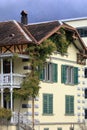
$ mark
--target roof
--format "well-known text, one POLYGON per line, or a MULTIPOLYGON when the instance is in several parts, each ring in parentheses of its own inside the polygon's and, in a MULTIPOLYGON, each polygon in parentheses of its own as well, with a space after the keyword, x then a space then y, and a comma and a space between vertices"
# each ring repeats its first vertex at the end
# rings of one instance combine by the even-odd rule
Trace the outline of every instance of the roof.
POLYGON ((32 41, 31 39, 24 31, 20 26, 18 23, 19 22, 13 21, 8 21, 6 22, 0 22, 0 46, 5 45, 20 44, 28 43, 32 41))
POLYGON ((58 29, 59 26, 61 25, 60 22, 56 21, 51 21, 53 22, 48 22, 36 24, 27 25, 26 27, 27 29, 33 36, 37 41, 38 42, 39 42, 45 37, 50 34, 53 30, 58 29))
POLYGON ((75 43, 78 49, 82 51, 84 50, 82 49, 86 49, 86 47, 82 40, 81 39, 76 29, 72 27, 71 26, 59 21, 51 21, 42 23, 26 25, 20 23, 14 20, 13 21, 1 22, 0 23, 0 46, 14 45, 21 44, 27 44, 32 43, 39 44, 43 42, 44 40, 48 38, 56 32, 59 31, 60 28, 63 27, 68 30, 71 31, 75 32, 79 40, 78 44, 76 43, 75 43))

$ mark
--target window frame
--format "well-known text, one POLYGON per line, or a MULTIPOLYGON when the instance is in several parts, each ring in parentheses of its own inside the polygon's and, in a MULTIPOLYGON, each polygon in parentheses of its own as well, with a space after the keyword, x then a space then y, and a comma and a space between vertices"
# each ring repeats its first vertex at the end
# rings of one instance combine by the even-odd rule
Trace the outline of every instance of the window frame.
POLYGON ((87 78, 87 68, 85 68, 84 71, 84 77, 87 78))
POLYGON ((62 63, 61 68, 61 83, 72 85, 78 85, 78 67, 76 67, 68 65, 63 65, 62 63), (68 76, 70 78, 71 77, 72 78, 70 79, 68 81, 68 76), (69 75, 69 72, 70 72, 70 73, 69 75), (69 69, 70 67, 70 70, 69 69), (71 75, 70 77, 70 75, 71 74, 71 75), (71 81, 71 82, 70 83, 70 81, 71 81), (69 71, 68 71, 68 70, 69 70, 69 71))
POLYGON ((81 37, 87 37, 87 27, 79 27, 81 28, 77 28, 77 30, 81 37))
POLYGON ((74 84, 74 67, 70 66, 67 66, 66 71, 66 84, 74 84))
POLYGON ((58 64, 49 62, 46 62, 44 65, 40 74, 40 80, 47 82, 56 83, 58 80, 58 64))
POLYGON ((51 82, 52 80, 52 72, 53 74, 52 69, 52 63, 48 63, 50 62, 46 63, 45 67, 44 68, 44 72, 45 70, 44 74, 45 72, 44 79, 46 81, 47 81, 51 82))

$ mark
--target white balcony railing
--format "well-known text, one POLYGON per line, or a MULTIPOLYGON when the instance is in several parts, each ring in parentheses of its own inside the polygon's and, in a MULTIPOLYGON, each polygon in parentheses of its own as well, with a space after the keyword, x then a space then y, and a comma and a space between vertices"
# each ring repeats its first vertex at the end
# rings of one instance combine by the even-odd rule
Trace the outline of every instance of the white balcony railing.
MULTIPOLYGON (((32 123, 31 115, 30 117, 27 113, 27 112, 22 113, 18 114, 18 112, 13 112, 12 114, 11 123, 13 124, 17 124, 19 119, 19 123, 22 124, 31 125, 32 123)), ((38 119, 34 119, 34 121, 35 125, 39 125, 39 123, 40 123, 38 119)))
POLYGON ((15 86, 19 86, 20 85, 22 81, 25 76, 26 75, 23 75, 15 73, 9 74, 11 73, 7 74, 0 74, 0 86, 11 86, 11 85, 15 86))

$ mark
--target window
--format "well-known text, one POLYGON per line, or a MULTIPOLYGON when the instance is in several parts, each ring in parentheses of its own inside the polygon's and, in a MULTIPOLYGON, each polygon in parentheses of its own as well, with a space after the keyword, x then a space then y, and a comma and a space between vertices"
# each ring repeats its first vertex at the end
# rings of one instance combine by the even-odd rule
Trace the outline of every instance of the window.
POLYGON ((31 108, 31 104, 22 104, 22 108, 31 108))
POLYGON ((44 130, 49 130, 49 128, 44 128, 44 130))
POLYGON ((79 33, 81 37, 87 37, 87 27, 83 27, 81 28, 77 28, 78 32, 79 33))
POLYGON ((57 130, 62 130, 62 128, 58 128, 57 130))
POLYGON ((74 114, 74 96, 72 96, 66 95, 65 98, 65 114, 71 115, 74 114))
POLYGON ((40 75, 40 79, 43 80, 51 82, 57 82, 57 64, 51 63, 46 63, 40 75))
POLYGON ((43 94, 43 114, 53 114, 53 94, 43 94))
POLYGON ((70 130, 74 130, 74 128, 70 127, 70 130))
POLYGON ((74 78, 73 80, 74 76, 72 75, 74 75, 73 71, 74 73, 73 68, 74 67, 67 66, 66 69, 66 82, 70 84, 73 84, 74 82, 74 78))
POLYGON ((85 89, 85 98, 87 98, 87 89, 85 89))
POLYGON ((62 65, 61 68, 61 82, 67 84, 78 84, 78 68, 76 67, 66 65, 62 65))
POLYGON ((87 109, 85 109, 85 119, 87 119, 87 109))
POLYGON ((87 77, 87 68, 85 68, 84 73, 86 79, 87 77))

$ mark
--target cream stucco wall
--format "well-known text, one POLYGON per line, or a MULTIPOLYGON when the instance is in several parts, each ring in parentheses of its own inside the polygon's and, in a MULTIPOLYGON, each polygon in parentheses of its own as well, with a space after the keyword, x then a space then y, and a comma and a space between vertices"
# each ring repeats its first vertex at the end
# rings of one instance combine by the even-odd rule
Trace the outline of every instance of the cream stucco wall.
MULTIPOLYGON (((64 130, 69 130, 71 123, 76 123, 76 124, 80 123, 78 122, 79 120, 81 124, 82 123, 84 118, 83 114, 84 112, 84 108, 83 110, 84 104, 84 96, 83 98, 84 91, 82 91, 83 87, 84 87, 83 84, 84 78, 82 75, 84 74, 83 67, 85 66, 77 64, 77 55, 78 51, 73 44, 71 44, 68 49, 68 53, 65 55, 61 55, 58 53, 53 53, 53 54, 48 60, 47 58, 48 63, 50 60, 50 62, 58 64, 58 81, 57 83, 53 83, 42 81, 40 83, 41 88, 39 92, 39 101, 34 102, 37 104, 39 104, 39 108, 35 108, 35 112, 37 112, 40 114, 37 116, 35 116, 35 119, 38 119, 40 122, 41 123, 36 126, 36 130, 44 130, 44 128, 49 128, 49 130, 57 130, 57 128, 62 127, 63 129, 64 130), (79 81, 80 81, 78 85, 75 85, 61 84, 61 66, 62 64, 77 67, 79 68, 79 81), (44 93, 51 94, 53 94, 53 115, 43 115, 43 95, 44 93), (73 95, 75 100, 74 105, 74 115, 70 116, 69 115, 65 115, 65 95, 73 95), (77 108, 80 107, 80 109, 77 108), (77 115, 80 114, 80 116, 77 115), (78 102, 79 101, 81 102, 78 102)), ((22 71, 23 67, 23 65, 21 61, 20 59, 19 64, 15 69, 17 72, 20 71, 24 73, 24 71, 22 71), (22 67, 19 66, 21 66, 22 64, 22 67), (18 69, 21 68, 20 70, 18 69)), ((21 108, 21 112, 31 112, 32 110, 32 108, 21 108)), ((15 106, 14 110, 17 111, 18 109, 19 101, 17 100, 15 100, 14 106, 15 106)), ((31 102, 30 100, 26 101, 25 100, 21 103, 23 104, 23 103, 27 104, 31 104, 31 102)), ((32 116, 28 116, 29 119, 32 120, 32 116)))
MULTIPOLYGON (((78 50, 72 45, 70 45, 68 49, 68 51, 67 55, 63 56, 57 53, 58 54, 53 54, 48 61, 58 64, 58 82, 56 83, 41 82, 40 83, 41 88, 39 94, 39 104, 40 102, 39 111, 39 117, 40 123, 41 123, 45 124, 41 127, 44 128, 47 123, 51 125, 52 126, 49 126, 50 130, 54 129, 55 130, 56 130, 59 123, 70 123, 68 122, 78 123, 78 120, 80 120, 80 122, 83 122, 84 116, 81 114, 85 112, 84 111, 83 106, 84 108, 84 103, 81 103, 84 101, 84 97, 82 96, 84 93, 84 91, 82 91, 84 78, 81 76, 84 74, 83 67, 85 66, 79 65, 76 63, 77 59, 77 54, 78 50), (69 85, 61 84, 61 65, 63 64, 72 66, 80 68, 79 69, 79 79, 80 83, 77 85, 69 85), (44 93, 48 93, 53 94, 53 115, 43 115, 43 102, 42 104, 43 99, 42 98, 44 93), (75 105, 74 107, 75 111, 73 116, 69 116, 65 115, 65 95, 73 95, 75 99, 75 105), (51 124, 53 123, 54 125, 56 122, 57 126, 54 128, 51 124), (81 107, 79 111, 78 109, 78 106, 81 107), (78 86, 81 89, 79 90, 78 91, 78 86), (80 103, 78 103, 78 100, 80 100, 80 103), (78 113, 80 113, 80 116, 78 116, 78 113), (80 96, 77 95, 79 94, 80 96)), ((68 127, 69 130, 69 126, 64 127, 66 126, 63 125, 63 130, 66 130, 66 127, 68 127)))
POLYGON ((24 70, 24 66, 29 66, 29 62, 24 62, 23 63, 22 58, 17 58, 15 59, 13 65, 14 63, 14 68, 13 66, 14 70, 14 73, 20 74, 24 74, 29 72, 31 70, 24 70))
MULTIPOLYGON (((47 61, 50 62, 58 64, 58 81, 57 83, 53 83, 42 81, 40 83, 41 88, 39 92, 39 100, 34 102, 36 103, 34 104, 38 104, 40 106, 37 108, 35 108, 35 112, 36 112, 40 113, 36 116, 35 115, 35 119, 39 120, 40 123, 37 125, 35 125, 35 130, 44 130, 44 128, 49 128, 49 130, 57 130, 57 128, 61 127, 62 129, 63 130, 69 130, 71 123, 76 123, 76 124, 80 123, 77 121, 79 120, 81 124, 82 123, 84 118, 83 114, 84 112, 84 108, 83 110, 84 104, 84 99, 83 95, 84 93, 83 89, 84 85, 83 84, 84 78, 83 76, 84 72, 83 70, 84 66, 82 65, 77 64, 77 55, 78 51, 73 44, 71 44, 68 49, 68 51, 66 55, 61 55, 58 53, 53 53, 47 61), (62 64, 77 67, 79 68, 79 83, 78 85, 74 85, 62 84, 61 81, 61 66, 62 64), (51 94, 53 94, 53 115, 43 115, 43 95, 44 93, 51 94), (74 105, 74 115, 70 116, 69 115, 65 115, 65 95, 73 95, 75 100, 74 105), (77 108, 80 107, 80 109, 77 108), (80 114, 80 116, 77 115, 80 114)), ((22 74, 26 73, 30 70, 24 70, 22 66, 29 65, 28 62, 22 62, 22 59, 18 58, 19 59, 15 59, 14 64, 14 73, 17 73, 22 74)), ((32 107, 30 108, 22 108, 22 104, 31 104, 31 100, 24 100, 21 104, 21 106, 19 103, 19 101, 20 100, 16 99, 14 101, 14 111, 16 111, 17 113, 18 109, 19 105, 20 105, 21 111, 22 112, 30 112, 32 111, 32 107)), ((32 116, 28 115, 28 119, 32 120, 32 116)), ((15 130, 17 129, 12 129, 15 130)))

